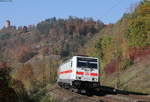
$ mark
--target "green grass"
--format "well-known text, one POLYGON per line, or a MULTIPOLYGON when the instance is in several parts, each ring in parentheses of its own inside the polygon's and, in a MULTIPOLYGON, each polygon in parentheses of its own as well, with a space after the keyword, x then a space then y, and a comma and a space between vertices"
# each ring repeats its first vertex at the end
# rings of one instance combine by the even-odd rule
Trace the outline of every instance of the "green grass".
POLYGON ((50 84, 48 84, 46 88, 41 89, 36 93, 32 95, 31 99, 32 99, 36 102, 63 102, 59 100, 54 98, 54 97, 51 96, 47 94, 47 92, 48 94, 47 89, 51 88, 52 85, 50 84))
MULTIPOLYGON (((141 62, 136 63, 125 70, 124 71, 122 70, 119 76, 120 81, 119 85, 119 89, 122 90, 131 91, 129 92, 134 92, 145 93, 150 94, 150 72, 149 74, 150 70, 150 56, 145 57, 143 60, 139 61, 141 62)), ((113 74, 106 77, 104 76, 103 75, 102 82, 105 82, 101 84, 108 86, 114 87, 117 81, 117 73, 115 73, 113 74)))
POLYGON ((51 96, 46 96, 42 97, 42 99, 38 102, 63 102, 61 101, 56 99, 51 96))

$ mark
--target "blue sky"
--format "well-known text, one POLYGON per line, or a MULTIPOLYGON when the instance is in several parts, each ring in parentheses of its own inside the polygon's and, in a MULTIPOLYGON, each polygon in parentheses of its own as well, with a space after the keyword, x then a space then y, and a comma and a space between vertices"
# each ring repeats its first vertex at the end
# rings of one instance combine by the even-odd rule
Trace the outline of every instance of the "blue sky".
POLYGON ((137 3, 142 0, 12 0, 12 2, 0 2, 0 27, 1 29, 6 19, 11 21, 13 25, 18 26, 33 24, 37 24, 39 22, 44 20, 48 18, 54 17, 54 16, 58 18, 67 18, 68 16, 85 17, 91 17, 95 19, 95 20, 99 19, 105 23, 114 23, 122 17, 123 13, 130 11, 130 9, 132 5, 137 3))

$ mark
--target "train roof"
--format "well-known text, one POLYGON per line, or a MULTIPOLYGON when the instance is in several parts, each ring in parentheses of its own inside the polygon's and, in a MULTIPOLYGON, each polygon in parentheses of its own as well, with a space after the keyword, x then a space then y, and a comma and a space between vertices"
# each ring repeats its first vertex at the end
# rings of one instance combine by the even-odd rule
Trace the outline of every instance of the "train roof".
POLYGON ((88 58, 99 59, 96 57, 84 56, 76 55, 78 56, 72 56, 75 57, 81 57, 88 58))
POLYGON ((97 57, 91 57, 83 55, 75 55, 77 56, 73 56, 65 60, 64 59, 62 63, 61 64, 61 65, 67 62, 73 58, 74 57, 78 57, 87 58, 98 59, 97 57))

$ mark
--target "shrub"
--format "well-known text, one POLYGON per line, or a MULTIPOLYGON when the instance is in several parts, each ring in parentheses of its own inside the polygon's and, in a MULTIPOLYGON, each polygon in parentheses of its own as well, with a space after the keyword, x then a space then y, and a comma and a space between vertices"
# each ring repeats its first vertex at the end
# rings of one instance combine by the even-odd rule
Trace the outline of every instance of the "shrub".
POLYGON ((130 59, 127 59, 123 60, 122 70, 123 68, 124 70, 130 66, 133 65, 133 61, 130 59))

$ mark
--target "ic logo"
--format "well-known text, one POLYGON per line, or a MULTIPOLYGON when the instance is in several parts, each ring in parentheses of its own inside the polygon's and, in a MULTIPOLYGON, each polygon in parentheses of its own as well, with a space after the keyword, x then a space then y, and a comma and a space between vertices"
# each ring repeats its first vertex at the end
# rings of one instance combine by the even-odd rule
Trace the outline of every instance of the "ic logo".
POLYGON ((86 71, 85 75, 89 75, 88 71, 87 73, 86 71))

